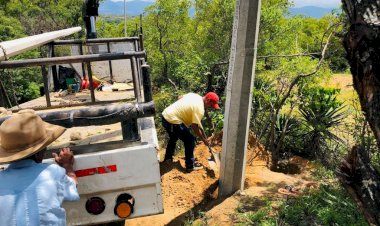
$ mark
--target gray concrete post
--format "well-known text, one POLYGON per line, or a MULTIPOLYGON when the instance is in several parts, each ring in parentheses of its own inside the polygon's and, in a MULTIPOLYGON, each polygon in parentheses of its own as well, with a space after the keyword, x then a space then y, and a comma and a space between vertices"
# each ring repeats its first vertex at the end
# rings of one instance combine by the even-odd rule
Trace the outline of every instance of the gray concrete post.
POLYGON ((230 195, 238 190, 243 190, 244 186, 244 181, 246 158, 246 153, 252 96, 252 90, 255 71, 260 14, 261 0, 237 0, 234 21, 228 77, 226 95, 225 114, 223 134, 222 156, 221 163, 219 195, 223 197, 230 195))

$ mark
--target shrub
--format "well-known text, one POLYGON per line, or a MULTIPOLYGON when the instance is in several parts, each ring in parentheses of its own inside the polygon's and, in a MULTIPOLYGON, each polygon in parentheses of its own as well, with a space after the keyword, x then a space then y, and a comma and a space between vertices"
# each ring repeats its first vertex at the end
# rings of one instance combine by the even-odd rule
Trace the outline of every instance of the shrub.
POLYGON ((300 105, 300 110, 306 130, 304 137, 305 142, 304 153, 309 157, 314 157, 325 160, 329 157, 329 152, 331 151, 329 142, 341 143, 343 141, 333 133, 332 129, 340 125, 346 115, 343 110, 345 106, 341 102, 337 100, 337 94, 341 91, 338 89, 331 89, 320 87, 314 87, 302 91, 303 99, 304 100, 300 105))

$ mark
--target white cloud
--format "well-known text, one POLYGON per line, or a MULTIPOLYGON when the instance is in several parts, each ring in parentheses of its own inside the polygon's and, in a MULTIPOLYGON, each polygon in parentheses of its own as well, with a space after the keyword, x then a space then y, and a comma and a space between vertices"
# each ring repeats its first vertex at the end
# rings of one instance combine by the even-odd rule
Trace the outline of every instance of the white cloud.
POLYGON ((293 0, 295 7, 312 6, 324 7, 329 8, 338 8, 341 4, 341 0, 293 0))

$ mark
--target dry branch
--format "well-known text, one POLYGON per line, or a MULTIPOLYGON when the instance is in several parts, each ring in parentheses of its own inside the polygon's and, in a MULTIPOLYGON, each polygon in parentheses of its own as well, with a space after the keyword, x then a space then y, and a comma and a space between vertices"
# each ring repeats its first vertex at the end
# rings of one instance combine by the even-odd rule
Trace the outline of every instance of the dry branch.
POLYGON ((270 55, 260 56, 256 57, 259 59, 276 58, 288 58, 304 56, 313 57, 320 57, 321 55, 321 53, 320 52, 316 52, 314 53, 303 53, 287 55, 270 55))
MULTIPOLYGON (((279 103, 278 106, 283 106, 285 102, 290 95, 295 85, 297 85, 300 79, 309 77, 315 74, 319 71, 322 64, 324 60, 326 51, 333 33, 330 33, 329 37, 328 37, 325 45, 322 51, 321 57, 314 71, 311 72, 306 74, 300 74, 295 77, 291 83, 286 94, 283 97, 279 103)), ((276 113, 278 114, 280 108, 278 108, 276 113)))
POLYGON ((279 153, 279 148, 274 148, 274 144, 275 140, 274 135, 274 127, 276 119, 282 107, 290 96, 293 89, 298 83, 302 78, 306 78, 311 76, 315 74, 319 71, 322 64, 325 58, 325 56, 329 43, 330 40, 333 34, 331 32, 327 39, 322 51, 321 57, 314 71, 311 72, 306 74, 300 74, 295 77, 292 81, 287 90, 287 91, 283 97, 275 104, 275 112, 272 116, 270 135, 270 144, 269 146, 272 151, 272 163, 271 168, 272 170, 276 170, 279 159, 280 158, 279 153))

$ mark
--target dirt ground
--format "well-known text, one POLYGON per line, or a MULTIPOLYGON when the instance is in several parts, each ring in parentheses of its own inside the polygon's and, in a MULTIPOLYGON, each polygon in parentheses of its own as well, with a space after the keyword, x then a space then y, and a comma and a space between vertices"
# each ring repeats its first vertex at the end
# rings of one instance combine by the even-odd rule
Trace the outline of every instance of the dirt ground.
MULTIPOLYGON (((226 199, 217 199, 217 191, 219 172, 212 170, 208 165, 207 159, 210 155, 206 146, 202 144, 197 145, 195 155, 205 168, 203 170, 187 173, 184 170, 184 159, 179 157, 179 162, 175 163, 160 163, 164 206, 164 213, 159 215, 127 220, 125 225, 182 225, 201 211, 205 213, 203 220, 209 225, 233 225, 234 223, 232 216, 239 204, 239 200, 244 196, 263 197, 283 197, 277 190, 288 185, 303 187, 310 182, 310 173, 311 164, 307 161, 297 157, 292 158, 289 165, 297 165, 300 169, 300 174, 287 174, 272 172, 266 166, 266 157, 265 152, 260 145, 255 145, 255 138, 251 133, 249 141, 246 172, 245 190, 234 195, 226 199)), ((221 151, 221 142, 215 141, 217 151, 221 151)))

